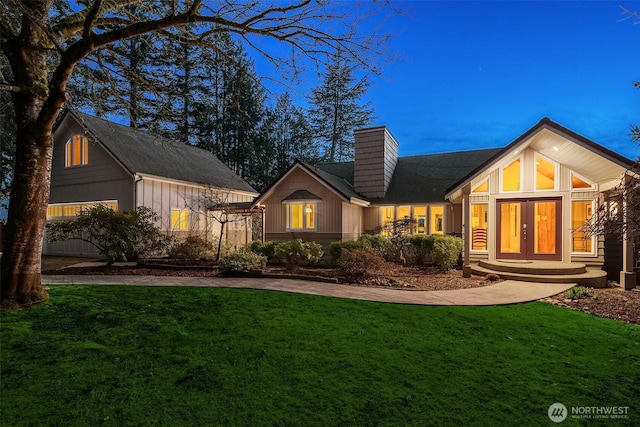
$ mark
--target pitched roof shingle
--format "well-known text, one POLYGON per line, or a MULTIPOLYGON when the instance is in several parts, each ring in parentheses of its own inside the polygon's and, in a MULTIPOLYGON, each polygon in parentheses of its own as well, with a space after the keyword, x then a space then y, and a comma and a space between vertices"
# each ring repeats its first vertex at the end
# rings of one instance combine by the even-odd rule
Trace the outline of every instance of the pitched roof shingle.
POLYGON ((125 126, 92 116, 74 111, 70 111, 79 123, 92 135, 132 174, 138 173, 173 179, 221 188, 256 193, 253 188, 211 153, 205 150, 193 146, 172 141, 125 126))

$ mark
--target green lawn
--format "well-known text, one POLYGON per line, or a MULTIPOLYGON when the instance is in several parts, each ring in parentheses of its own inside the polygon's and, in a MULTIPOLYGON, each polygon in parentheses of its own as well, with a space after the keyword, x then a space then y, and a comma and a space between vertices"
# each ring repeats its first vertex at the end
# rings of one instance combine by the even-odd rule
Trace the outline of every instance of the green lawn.
POLYGON ((336 425, 536 425, 578 425, 582 420, 571 419, 555 424, 547 416, 547 408, 556 401, 571 406, 629 406, 627 420, 591 420, 590 425, 640 425, 640 328, 541 303, 494 307, 429 307, 386 304, 265 291, 205 288, 52 286, 50 302, 46 306, 23 312, 2 312, 0 368, 1 426, 73 426, 336 425))

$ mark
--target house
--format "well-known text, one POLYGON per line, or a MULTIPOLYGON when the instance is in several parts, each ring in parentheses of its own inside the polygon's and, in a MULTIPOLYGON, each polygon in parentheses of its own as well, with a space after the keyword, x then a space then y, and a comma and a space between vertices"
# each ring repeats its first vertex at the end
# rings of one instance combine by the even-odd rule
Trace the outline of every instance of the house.
MULTIPOLYGON (((145 206, 155 211, 160 217, 158 224, 161 230, 179 239, 195 234, 212 239, 221 232, 221 223, 215 219, 228 214, 233 221, 226 224, 224 237, 238 247, 253 240, 250 205, 258 193, 210 152, 188 145, 174 142, 99 118, 67 109, 59 119, 54 131, 50 202, 47 212, 47 220, 52 221, 71 218, 84 208, 101 203, 120 211, 145 206)), ((52 244, 45 243, 43 253, 51 255, 95 255, 97 250, 84 241, 69 240, 52 244)))
MULTIPOLYGON (((297 161, 254 202, 265 207, 264 231, 267 240, 281 241, 296 238, 315 241, 327 247, 330 242, 354 239, 364 233, 374 233, 395 220, 407 218, 413 234, 454 234, 464 239, 463 261, 466 275, 473 271, 482 275, 493 268, 505 275, 510 263, 552 262, 577 266, 595 277, 589 284, 606 285, 606 274, 593 273, 605 264, 604 239, 586 236, 579 228, 590 218, 608 190, 618 184, 634 162, 548 119, 544 118, 534 126, 504 148, 402 157, 398 157, 398 143, 385 126, 355 131, 355 161, 314 166, 297 161)), ((632 272, 633 255, 629 244, 623 244, 622 264, 618 271, 632 272)))

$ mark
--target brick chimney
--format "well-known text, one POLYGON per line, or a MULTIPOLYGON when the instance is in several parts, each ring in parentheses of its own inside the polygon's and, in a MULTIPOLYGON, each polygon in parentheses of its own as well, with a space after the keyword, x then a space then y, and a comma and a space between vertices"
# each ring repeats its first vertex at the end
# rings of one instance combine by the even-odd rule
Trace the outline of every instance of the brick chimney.
POLYGON ((381 198, 385 196, 396 166, 398 155, 398 143, 385 126, 357 130, 354 132, 355 142, 354 183, 354 190, 365 197, 370 198, 381 198))

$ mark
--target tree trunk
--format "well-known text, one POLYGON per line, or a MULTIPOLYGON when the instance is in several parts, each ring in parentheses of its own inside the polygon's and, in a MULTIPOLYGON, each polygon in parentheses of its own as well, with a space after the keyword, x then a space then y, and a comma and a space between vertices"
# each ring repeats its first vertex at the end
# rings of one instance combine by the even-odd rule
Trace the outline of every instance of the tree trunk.
POLYGON ((17 305, 30 306, 47 298, 41 283, 41 260, 46 213, 49 198, 52 149, 52 135, 43 133, 32 127, 21 127, 18 131, 17 138, 19 142, 14 173, 13 189, 10 200, 5 239, 5 245, 1 261, 1 287, 0 294, 2 307, 8 307, 17 305))
POLYGON ((25 2, 30 12, 23 17, 21 34, 5 42, 2 47, 10 63, 15 80, 13 84, 21 89, 11 93, 15 110, 16 128, 16 150, 14 174, 7 218, 4 252, 0 261, 0 303, 1 307, 30 306, 47 298, 41 283, 41 259, 47 207, 49 199, 51 165, 53 145, 53 125, 65 99, 65 88, 74 64, 66 63, 57 68, 49 82, 48 77, 47 52, 41 45, 46 36, 38 22, 44 22, 51 2, 25 2))

